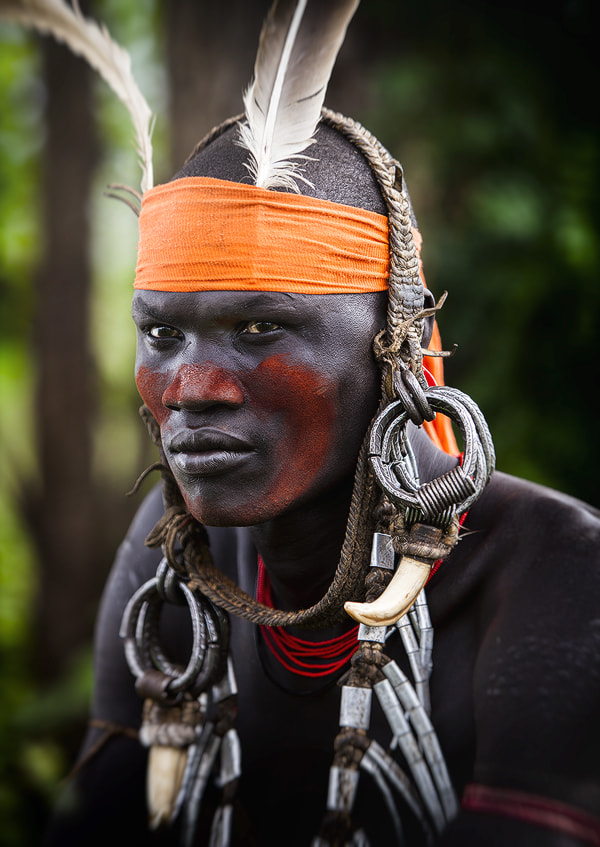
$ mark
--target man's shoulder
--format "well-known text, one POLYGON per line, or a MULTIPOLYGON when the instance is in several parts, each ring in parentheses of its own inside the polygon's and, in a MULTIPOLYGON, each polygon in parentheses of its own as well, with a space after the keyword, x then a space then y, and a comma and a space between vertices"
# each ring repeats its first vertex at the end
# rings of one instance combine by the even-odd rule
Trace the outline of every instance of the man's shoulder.
POLYGON ((539 540, 563 537, 571 539, 576 532, 581 539, 600 539, 600 510, 577 498, 543 485, 497 471, 493 475, 491 481, 478 502, 472 509, 471 519, 485 525, 492 526, 505 532, 526 532, 539 540))
POLYGON ((569 603, 572 609, 587 607, 595 614, 596 598, 600 589, 600 511, 587 503, 545 486, 496 471, 479 500, 471 507, 462 527, 459 543, 434 578, 435 600, 444 610, 459 610, 472 601, 475 592, 479 592, 480 601, 492 612, 499 604, 507 610, 522 601, 539 610, 539 601, 543 599, 556 614, 564 614, 564 603, 569 603))
POLYGON ((452 568, 448 568, 448 576, 458 574, 457 597, 462 603, 477 589, 490 614, 504 614, 509 618, 527 619, 532 627, 534 618, 547 629, 557 629, 552 620, 560 618, 564 625, 580 626, 581 622, 595 620, 597 616, 597 598, 600 591, 600 511, 591 505, 550 488, 502 473, 495 473, 487 489, 469 513, 463 527, 464 534, 457 546, 452 568))

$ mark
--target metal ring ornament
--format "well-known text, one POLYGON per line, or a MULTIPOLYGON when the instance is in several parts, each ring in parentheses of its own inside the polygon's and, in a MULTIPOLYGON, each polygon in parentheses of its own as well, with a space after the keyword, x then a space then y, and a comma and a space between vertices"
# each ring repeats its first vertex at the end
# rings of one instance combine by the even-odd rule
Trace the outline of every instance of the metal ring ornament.
POLYGON ((435 412, 427 401, 427 397, 423 388, 413 373, 408 367, 401 365, 400 369, 395 373, 393 384, 399 399, 403 404, 404 408, 412 422, 417 426, 422 425, 425 420, 430 421, 435 418, 435 412))
POLYGON ((186 691, 198 693, 212 683, 215 671, 219 665, 220 653, 220 626, 222 622, 216 611, 207 602, 200 604, 191 589, 174 574, 174 579, 169 578, 168 592, 163 591, 166 561, 162 559, 156 575, 145 583, 133 594, 125 609, 119 634, 124 640, 125 656, 132 674, 138 679, 150 670, 158 670, 170 679, 165 691, 171 697, 186 691), (170 661, 161 648, 158 636, 160 610, 163 602, 175 602, 179 605, 187 603, 190 615, 192 630, 192 644, 190 658, 183 672, 170 661), (183 598, 176 602, 174 595, 178 590, 183 598), (165 594, 169 594, 169 599, 165 600, 165 594))
POLYGON ((156 576, 156 592, 150 595, 139 609, 135 631, 135 641, 146 666, 158 669, 163 673, 174 678, 179 676, 179 668, 173 664, 162 650, 158 636, 160 614, 162 605, 165 601, 175 605, 183 605, 187 602, 191 612, 191 620, 194 643, 197 639, 200 644, 200 651, 192 651, 197 657, 196 668, 199 673, 206 650, 206 628, 204 607, 192 608, 183 588, 188 588, 168 564, 164 557, 158 566, 156 576))
POLYGON ((411 417, 400 399, 387 406, 374 421, 370 435, 369 457, 377 482, 392 502, 423 515, 426 520, 434 519, 436 510, 438 516, 455 510, 464 513, 480 495, 487 484, 495 465, 493 442, 483 415, 472 399, 459 390, 443 386, 433 386, 424 391, 427 401, 433 410, 447 415, 459 427, 464 443, 464 452, 462 464, 447 474, 421 486, 416 472, 414 460, 406 429, 411 417))
MULTIPOLYGON (((136 644, 146 663, 146 668, 155 668, 171 678, 168 691, 175 694, 188 689, 195 694, 203 690, 212 680, 220 655, 219 621, 215 610, 205 603, 199 604, 193 593, 191 599, 186 597, 191 613, 193 644, 190 661, 182 675, 179 667, 173 664, 163 651, 158 638, 159 620, 162 603, 162 599, 158 591, 140 607, 136 628, 136 644), (192 612, 192 601, 197 609, 192 612)), ((191 591, 183 582, 181 586, 184 595, 191 591)))

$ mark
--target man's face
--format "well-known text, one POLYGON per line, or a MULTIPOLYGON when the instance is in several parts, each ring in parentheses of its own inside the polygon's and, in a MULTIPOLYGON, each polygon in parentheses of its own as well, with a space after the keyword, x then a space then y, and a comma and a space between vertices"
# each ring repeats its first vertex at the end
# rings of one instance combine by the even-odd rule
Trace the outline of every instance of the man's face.
POLYGON ((159 424, 165 453, 191 514, 207 525, 251 525, 263 522, 321 496, 351 479, 362 440, 378 403, 379 380, 371 349, 373 337, 384 324, 384 295, 313 295, 241 292, 168 293, 136 291, 132 310, 138 333, 136 380, 140 394, 159 424))

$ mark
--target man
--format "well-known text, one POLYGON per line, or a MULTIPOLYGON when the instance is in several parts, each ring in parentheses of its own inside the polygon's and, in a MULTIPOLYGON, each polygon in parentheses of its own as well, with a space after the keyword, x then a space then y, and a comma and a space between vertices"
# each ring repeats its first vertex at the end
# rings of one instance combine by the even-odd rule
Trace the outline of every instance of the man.
MULTIPOLYGON (((370 345, 385 322, 386 294, 307 294, 214 290, 175 293, 137 289, 132 311, 138 332, 137 380, 141 395, 160 428, 164 453, 190 513, 208 526, 213 559, 220 570, 255 597, 259 556, 268 574, 275 606, 283 610, 305 609, 318 602, 331 582, 344 538, 355 466, 362 439, 377 408, 379 377, 370 345)), ((598 732, 597 569, 594 558, 600 523, 594 510, 563 495, 497 473, 467 516, 459 542, 426 587, 435 634, 431 691, 432 718, 454 786, 465 807, 434 842, 441 845, 573 845, 598 843, 598 732)), ((239 701, 237 724, 243 754, 233 844, 307 844, 320 829, 339 708, 338 673, 308 677, 287 669, 269 650, 263 628, 231 615, 231 635, 239 701)), ((143 505, 121 549, 103 601, 96 646, 96 689, 88 752, 107 729, 116 732, 80 769, 73 795, 82 805, 74 839, 91 839, 106 831, 117 842, 145 843, 144 750, 130 735, 139 728, 141 704, 118 637, 121 615, 133 591, 154 575, 161 554, 143 545, 164 509, 156 489, 143 505)), ((337 131, 322 125, 305 172, 316 188, 303 190, 337 203, 385 213, 381 195, 363 156, 337 131)), ((192 158, 176 179, 206 177, 243 184, 245 156, 232 127, 192 158)), ((352 815, 372 845, 396 843, 392 819, 376 787, 365 778, 352 815)), ((457 459, 437 449, 422 430, 412 429, 411 438, 423 482, 455 467, 457 459)), ((190 647, 184 608, 167 606, 162 645, 185 666, 190 647)), ((406 844, 427 843, 411 811, 398 802, 406 844)), ((290 631, 320 643, 348 630, 343 620, 323 629, 290 631)), ((409 672, 397 634, 389 637, 385 651, 409 672)), ((384 741, 388 732, 381 712, 374 714, 370 732, 384 741)), ((69 843, 64 832, 54 843, 69 843)))
MULTIPOLYGON (((146 498, 116 559, 97 625, 93 717, 78 769, 49 834, 48 843, 296 844, 516 845, 562 847, 599 843, 597 567, 593 561, 600 529, 597 512, 563 495, 497 473, 490 479, 492 449, 470 400, 424 388, 420 349, 429 343, 433 310, 418 281, 417 234, 398 166, 367 133, 348 120, 326 113, 302 168, 274 191, 261 187, 236 121, 225 125, 201 145, 172 182, 145 193, 133 315, 138 333, 136 376, 150 430, 161 451, 162 488, 146 498), (420 426, 437 403, 459 417, 465 440, 464 458, 440 449, 420 426), (403 602, 382 603, 395 561, 424 572, 403 602), (427 597, 435 636, 432 674, 426 644, 431 634, 420 590, 427 576, 427 597), (151 824, 144 794, 148 771, 151 824)), ((248 121, 261 94, 256 88, 246 104, 248 121)))

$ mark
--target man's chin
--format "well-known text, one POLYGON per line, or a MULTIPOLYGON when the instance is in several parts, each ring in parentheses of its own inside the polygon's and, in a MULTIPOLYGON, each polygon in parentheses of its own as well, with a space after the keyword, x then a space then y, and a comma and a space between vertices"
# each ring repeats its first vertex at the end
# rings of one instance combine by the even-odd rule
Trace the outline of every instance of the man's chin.
POLYGON ((297 503, 277 502, 270 502, 266 495, 257 494, 246 500, 240 500, 234 503, 230 499, 218 501, 204 497, 202 498, 188 497, 183 493, 184 499, 189 512, 194 518, 205 526, 214 527, 250 527, 263 524, 288 514, 296 508, 297 503))
POLYGON ((256 503, 235 505, 230 502, 222 503, 207 502, 204 498, 202 502, 195 498, 187 498, 184 493, 184 498, 189 512, 196 520, 208 527, 247 527, 266 522, 281 514, 281 509, 266 509, 257 505, 256 503))

